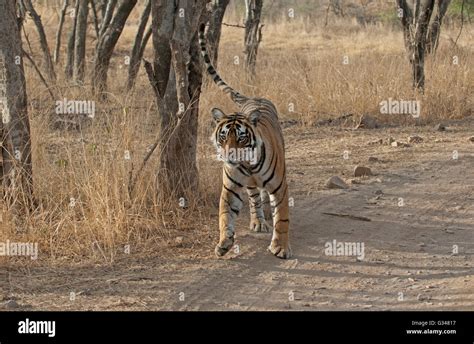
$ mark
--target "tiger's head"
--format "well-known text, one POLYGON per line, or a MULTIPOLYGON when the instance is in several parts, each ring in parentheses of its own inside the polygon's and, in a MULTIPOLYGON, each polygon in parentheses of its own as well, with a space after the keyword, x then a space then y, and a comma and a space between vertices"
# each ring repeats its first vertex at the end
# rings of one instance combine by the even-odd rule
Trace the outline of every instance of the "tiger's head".
POLYGON ((256 110, 249 115, 245 115, 241 113, 234 113, 226 115, 223 111, 217 108, 212 108, 211 113, 216 126, 212 138, 212 140, 216 147, 218 155, 218 159, 223 161, 231 165, 238 165, 242 163, 248 163, 253 166, 257 161, 258 152, 262 142, 258 135, 257 126, 261 113, 256 110))

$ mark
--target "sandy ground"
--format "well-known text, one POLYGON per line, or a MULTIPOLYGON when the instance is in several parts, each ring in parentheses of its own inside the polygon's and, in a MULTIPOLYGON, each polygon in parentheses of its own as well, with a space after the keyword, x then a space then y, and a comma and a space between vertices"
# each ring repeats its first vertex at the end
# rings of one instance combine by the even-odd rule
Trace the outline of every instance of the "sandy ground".
POLYGON ((291 260, 279 260, 266 251, 271 234, 250 233, 248 229, 248 212, 240 215, 236 243, 240 252, 232 251, 223 259, 214 258, 212 251, 217 237, 215 222, 196 227, 209 238, 203 244, 193 245, 193 235, 185 236, 183 246, 172 248, 173 255, 158 254, 155 258, 136 255, 117 260, 113 265, 45 266, 16 267, 11 263, 7 270, 2 269, 0 296, 4 309, 55 310, 414 310, 474 310, 474 144, 467 139, 474 135, 474 119, 451 123, 446 132, 439 132, 430 127, 411 127, 352 131, 340 128, 303 128, 296 126, 285 129, 290 189, 295 204, 291 209, 291 237, 294 256, 291 260), (364 257, 325 255, 325 244, 332 241, 364 244, 364 257), (406 142, 408 135, 420 135, 424 141, 407 148, 397 148, 383 144, 367 145, 369 141, 391 137, 406 142), (349 190, 330 190, 325 188, 325 182, 331 175, 339 175, 352 184, 349 190), (357 164, 370 167, 375 175, 356 179, 350 175, 357 164), (355 218, 328 215, 324 212, 353 215, 370 219, 366 221, 355 218), (368 156, 378 157, 379 162, 368 162, 368 156), (15 300, 16 307, 7 306, 9 300, 15 300), (457 151, 457 159, 453 159, 453 151, 457 151))

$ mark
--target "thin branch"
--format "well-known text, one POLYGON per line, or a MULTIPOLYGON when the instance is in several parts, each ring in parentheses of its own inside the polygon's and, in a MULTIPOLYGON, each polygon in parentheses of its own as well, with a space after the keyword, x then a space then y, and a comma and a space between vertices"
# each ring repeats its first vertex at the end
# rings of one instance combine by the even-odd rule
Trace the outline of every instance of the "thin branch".
POLYGON ((245 26, 240 25, 236 24, 232 24, 222 23, 222 25, 230 27, 244 28, 245 30, 245 26))
POLYGON ((460 30, 456 39, 454 43, 456 47, 459 38, 462 32, 463 28, 464 21, 464 17, 463 12, 464 14, 464 8, 465 0, 462 1, 461 10, 461 25, 460 30))
POLYGON ((99 25, 97 12, 94 0, 90 0, 90 4, 92 9, 94 22, 94 26, 96 34, 96 37, 98 40, 99 36, 99 25))
POLYGON ((41 80, 45 86, 53 101, 55 101, 56 98, 52 92, 49 85, 47 83, 41 72, 34 61, 26 51, 22 49, 22 52, 25 57, 30 61, 41 80))
POLYGON ((64 22, 67 9, 68 5, 68 0, 64 0, 62 9, 61 10, 60 19, 58 27, 56 34, 56 37, 55 46, 53 58, 55 64, 56 63, 57 64, 59 60, 59 54, 61 42, 61 36, 64 22))

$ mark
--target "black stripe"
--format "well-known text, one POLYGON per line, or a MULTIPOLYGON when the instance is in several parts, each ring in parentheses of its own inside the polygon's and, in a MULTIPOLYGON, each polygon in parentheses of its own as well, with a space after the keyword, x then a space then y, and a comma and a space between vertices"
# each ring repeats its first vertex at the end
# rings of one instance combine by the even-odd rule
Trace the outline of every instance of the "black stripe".
MULTIPOLYGON (((232 207, 229 201, 225 199, 224 200, 229 207, 229 209, 237 215, 239 215, 240 211, 240 210, 233 208, 232 207)), ((224 213, 227 211, 222 212, 224 213)))
POLYGON ((236 181, 228 175, 227 171, 224 167, 224 172, 227 178, 234 184, 240 187, 243 187, 243 185, 236 181))
POLYGON ((257 173, 259 173, 264 164, 266 156, 266 152, 264 143, 262 143, 261 153, 262 152, 260 159, 259 160, 259 161, 255 167, 255 168, 259 168, 255 171, 255 169, 252 169, 252 172, 257 173))
POLYGON ((280 220, 276 222, 274 226, 276 227, 276 225, 280 222, 289 222, 289 219, 280 219, 280 220))
POLYGON ((276 152, 272 151, 272 156, 269 166, 266 171, 261 175, 263 176, 267 174, 267 173, 270 169, 272 165, 274 157, 275 157, 275 153, 276 152))
POLYGON ((272 173, 268 179, 264 181, 263 186, 263 187, 267 186, 265 185, 272 180, 275 174, 275 173, 277 166, 278 159, 276 159, 275 165, 273 169, 272 173))
MULTIPOLYGON (((283 199, 283 196, 277 204, 275 204, 274 208, 278 208, 283 201, 284 197, 283 199)), ((288 187, 287 185, 285 188, 285 193, 288 187)), ((285 194, 284 192, 283 195, 285 194)))
POLYGON ((224 185, 223 184, 224 189, 225 189, 229 192, 231 193, 243 203, 243 201, 239 195, 235 192, 233 190, 229 189, 224 185))
POLYGON ((246 176, 249 176, 253 173, 246 171, 245 171, 243 166, 239 166, 238 169, 242 174, 246 176))
POLYGON ((281 187, 283 183, 284 179, 283 177, 281 181, 281 182, 277 188, 272 192, 269 193, 273 195, 281 188, 281 187))

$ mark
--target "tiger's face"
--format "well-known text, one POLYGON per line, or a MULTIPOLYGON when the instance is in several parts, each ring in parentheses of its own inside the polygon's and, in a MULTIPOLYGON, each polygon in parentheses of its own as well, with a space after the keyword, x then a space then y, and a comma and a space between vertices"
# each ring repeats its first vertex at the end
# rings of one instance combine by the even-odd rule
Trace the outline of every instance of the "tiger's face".
POLYGON ((216 147, 218 155, 218 159, 232 165, 237 165, 243 163, 248 163, 252 164, 256 163, 258 149, 261 143, 258 137, 256 126, 261 113, 255 112, 248 116, 241 113, 234 113, 227 115, 219 109, 213 108, 211 112, 216 125, 212 139, 216 147))

